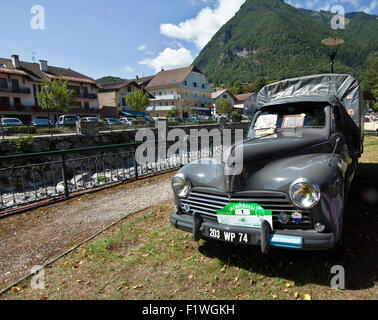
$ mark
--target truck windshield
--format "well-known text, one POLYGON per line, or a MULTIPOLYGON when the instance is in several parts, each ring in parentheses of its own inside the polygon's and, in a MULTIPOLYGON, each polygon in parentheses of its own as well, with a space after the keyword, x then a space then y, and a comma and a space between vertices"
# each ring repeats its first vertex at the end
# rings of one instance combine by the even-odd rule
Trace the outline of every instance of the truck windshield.
POLYGON ((253 125, 251 134, 260 135, 266 133, 271 133, 282 130, 297 128, 324 128, 326 119, 325 109, 327 105, 320 103, 299 103, 291 104, 269 107, 259 115, 253 125))

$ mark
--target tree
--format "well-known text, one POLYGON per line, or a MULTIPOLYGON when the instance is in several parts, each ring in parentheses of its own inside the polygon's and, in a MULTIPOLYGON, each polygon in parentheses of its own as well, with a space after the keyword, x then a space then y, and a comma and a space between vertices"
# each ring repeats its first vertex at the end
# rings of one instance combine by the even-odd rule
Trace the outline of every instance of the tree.
POLYGON ((267 79, 262 77, 258 77, 252 84, 250 84, 249 88, 249 92, 254 92, 258 93, 264 86, 268 84, 267 79))
POLYGON ((375 101, 372 106, 373 110, 376 112, 378 112, 378 83, 372 91, 373 96, 374 94, 375 101))
POLYGON ((140 89, 130 93, 125 97, 125 101, 127 105, 128 105, 133 109, 137 111, 144 112, 146 108, 149 104, 150 102, 149 93, 144 91, 140 89))
POLYGON ((179 113, 179 112, 176 107, 172 107, 171 110, 168 111, 166 115, 167 118, 173 118, 178 117, 179 113))
POLYGON ((373 61, 371 65, 369 65, 365 72, 363 74, 363 81, 361 82, 361 86, 363 90, 371 93, 378 85, 378 57, 373 60, 373 61))
POLYGON ((183 113, 187 115, 189 117, 192 113, 193 111, 191 105, 189 103, 185 102, 183 106, 183 113))
POLYGON ((371 65, 369 65, 365 72, 363 74, 363 80, 361 83, 361 87, 363 91, 369 92, 373 95, 375 99, 375 103, 370 107, 372 107, 374 111, 378 111, 378 57, 373 60, 373 61, 371 65))
POLYGON ((215 109, 216 107, 216 113, 219 114, 223 114, 228 115, 232 113, 233 109, 232 105, 230 101, 226 99, 221 99, 217 101, 216 104, 215 109))
POLYGON ((67 85, 67 81, 59 80, 54 79, 50 82, 46 80, 42 80, 42 91, 38 93, 38 97, 40 104, 42 108, 47 110, 52 109, 60 111, 65 113, 72 109, 74 105, 74 101, 76 100, 76 91, 68 89, 67 85))

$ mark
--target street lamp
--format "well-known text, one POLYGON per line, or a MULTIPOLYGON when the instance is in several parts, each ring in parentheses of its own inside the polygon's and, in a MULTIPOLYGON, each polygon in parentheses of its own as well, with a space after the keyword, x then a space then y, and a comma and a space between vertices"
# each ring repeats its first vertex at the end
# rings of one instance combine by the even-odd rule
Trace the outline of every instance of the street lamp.
POLYGON ((334 60, 337 55, 340 45, 344 43, 345 42, 344 39, 338 38, 329 38, 322 40, 322 44, 331 48, 331 50, 328 54, 330 58, 330 73, 334 73, 334 60))

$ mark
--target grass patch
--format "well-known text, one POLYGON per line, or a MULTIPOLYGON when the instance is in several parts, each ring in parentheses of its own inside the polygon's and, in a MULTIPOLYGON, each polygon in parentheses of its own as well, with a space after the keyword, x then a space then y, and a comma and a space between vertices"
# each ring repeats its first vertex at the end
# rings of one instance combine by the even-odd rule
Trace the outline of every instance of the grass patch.
POLYGON ((376 255, 377 240, 376 233, 377 227, 376 206, 367 195, 375 190, 376 186, 378 159, 378 137, 367 137, 364 155, 361 160, 357 175, 352 188, 346 216, 346 251, 343 259, 338 262, 331 252, 300 252, 275 249, 270 256, 263 256, 259 248, 239 245, 230 245, 209 240, 195 243, 191 235, 174 229, 169 223, 173 202, 169 201, 131 216, 115 227, 46 268, 46 290, 31 290, 29 280, 25 281, 16 288, 2 295, 1 299, 197 299, 303 299, 307 293, 313 299, 374 299, 378 296, 377 275, 378 259, 376 255), (330 288, 331 270, 332 265, 343 265, 346 272, 346 290, 335 290, 330 288))

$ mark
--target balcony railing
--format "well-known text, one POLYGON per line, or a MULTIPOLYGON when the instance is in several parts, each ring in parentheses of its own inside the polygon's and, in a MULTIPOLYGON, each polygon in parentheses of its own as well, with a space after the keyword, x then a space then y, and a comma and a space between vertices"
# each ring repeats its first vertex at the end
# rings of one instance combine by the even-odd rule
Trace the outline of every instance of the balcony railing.
POLYGON ((0 88, 0 92, 7 93, 24 94, 30 94, 31 92, 30 88, 0 88))
POLYGON ((81 93, 83 94, 79 94, 78 93, 77 98, 82 99, 97 99, 97 94, 95 93, 81 93))
POLYGON ((171 100, 178 99, 178 96, 176 95, 157 95, 156 94, 155 99, 151 99, 151 101, 166 100, 171 100))
POLYGON ((99 109, 83 108, 74 108, 69 111, 69 112, 74 114, 83 115, 89 114, 94 115, 99 113, 99 109))

